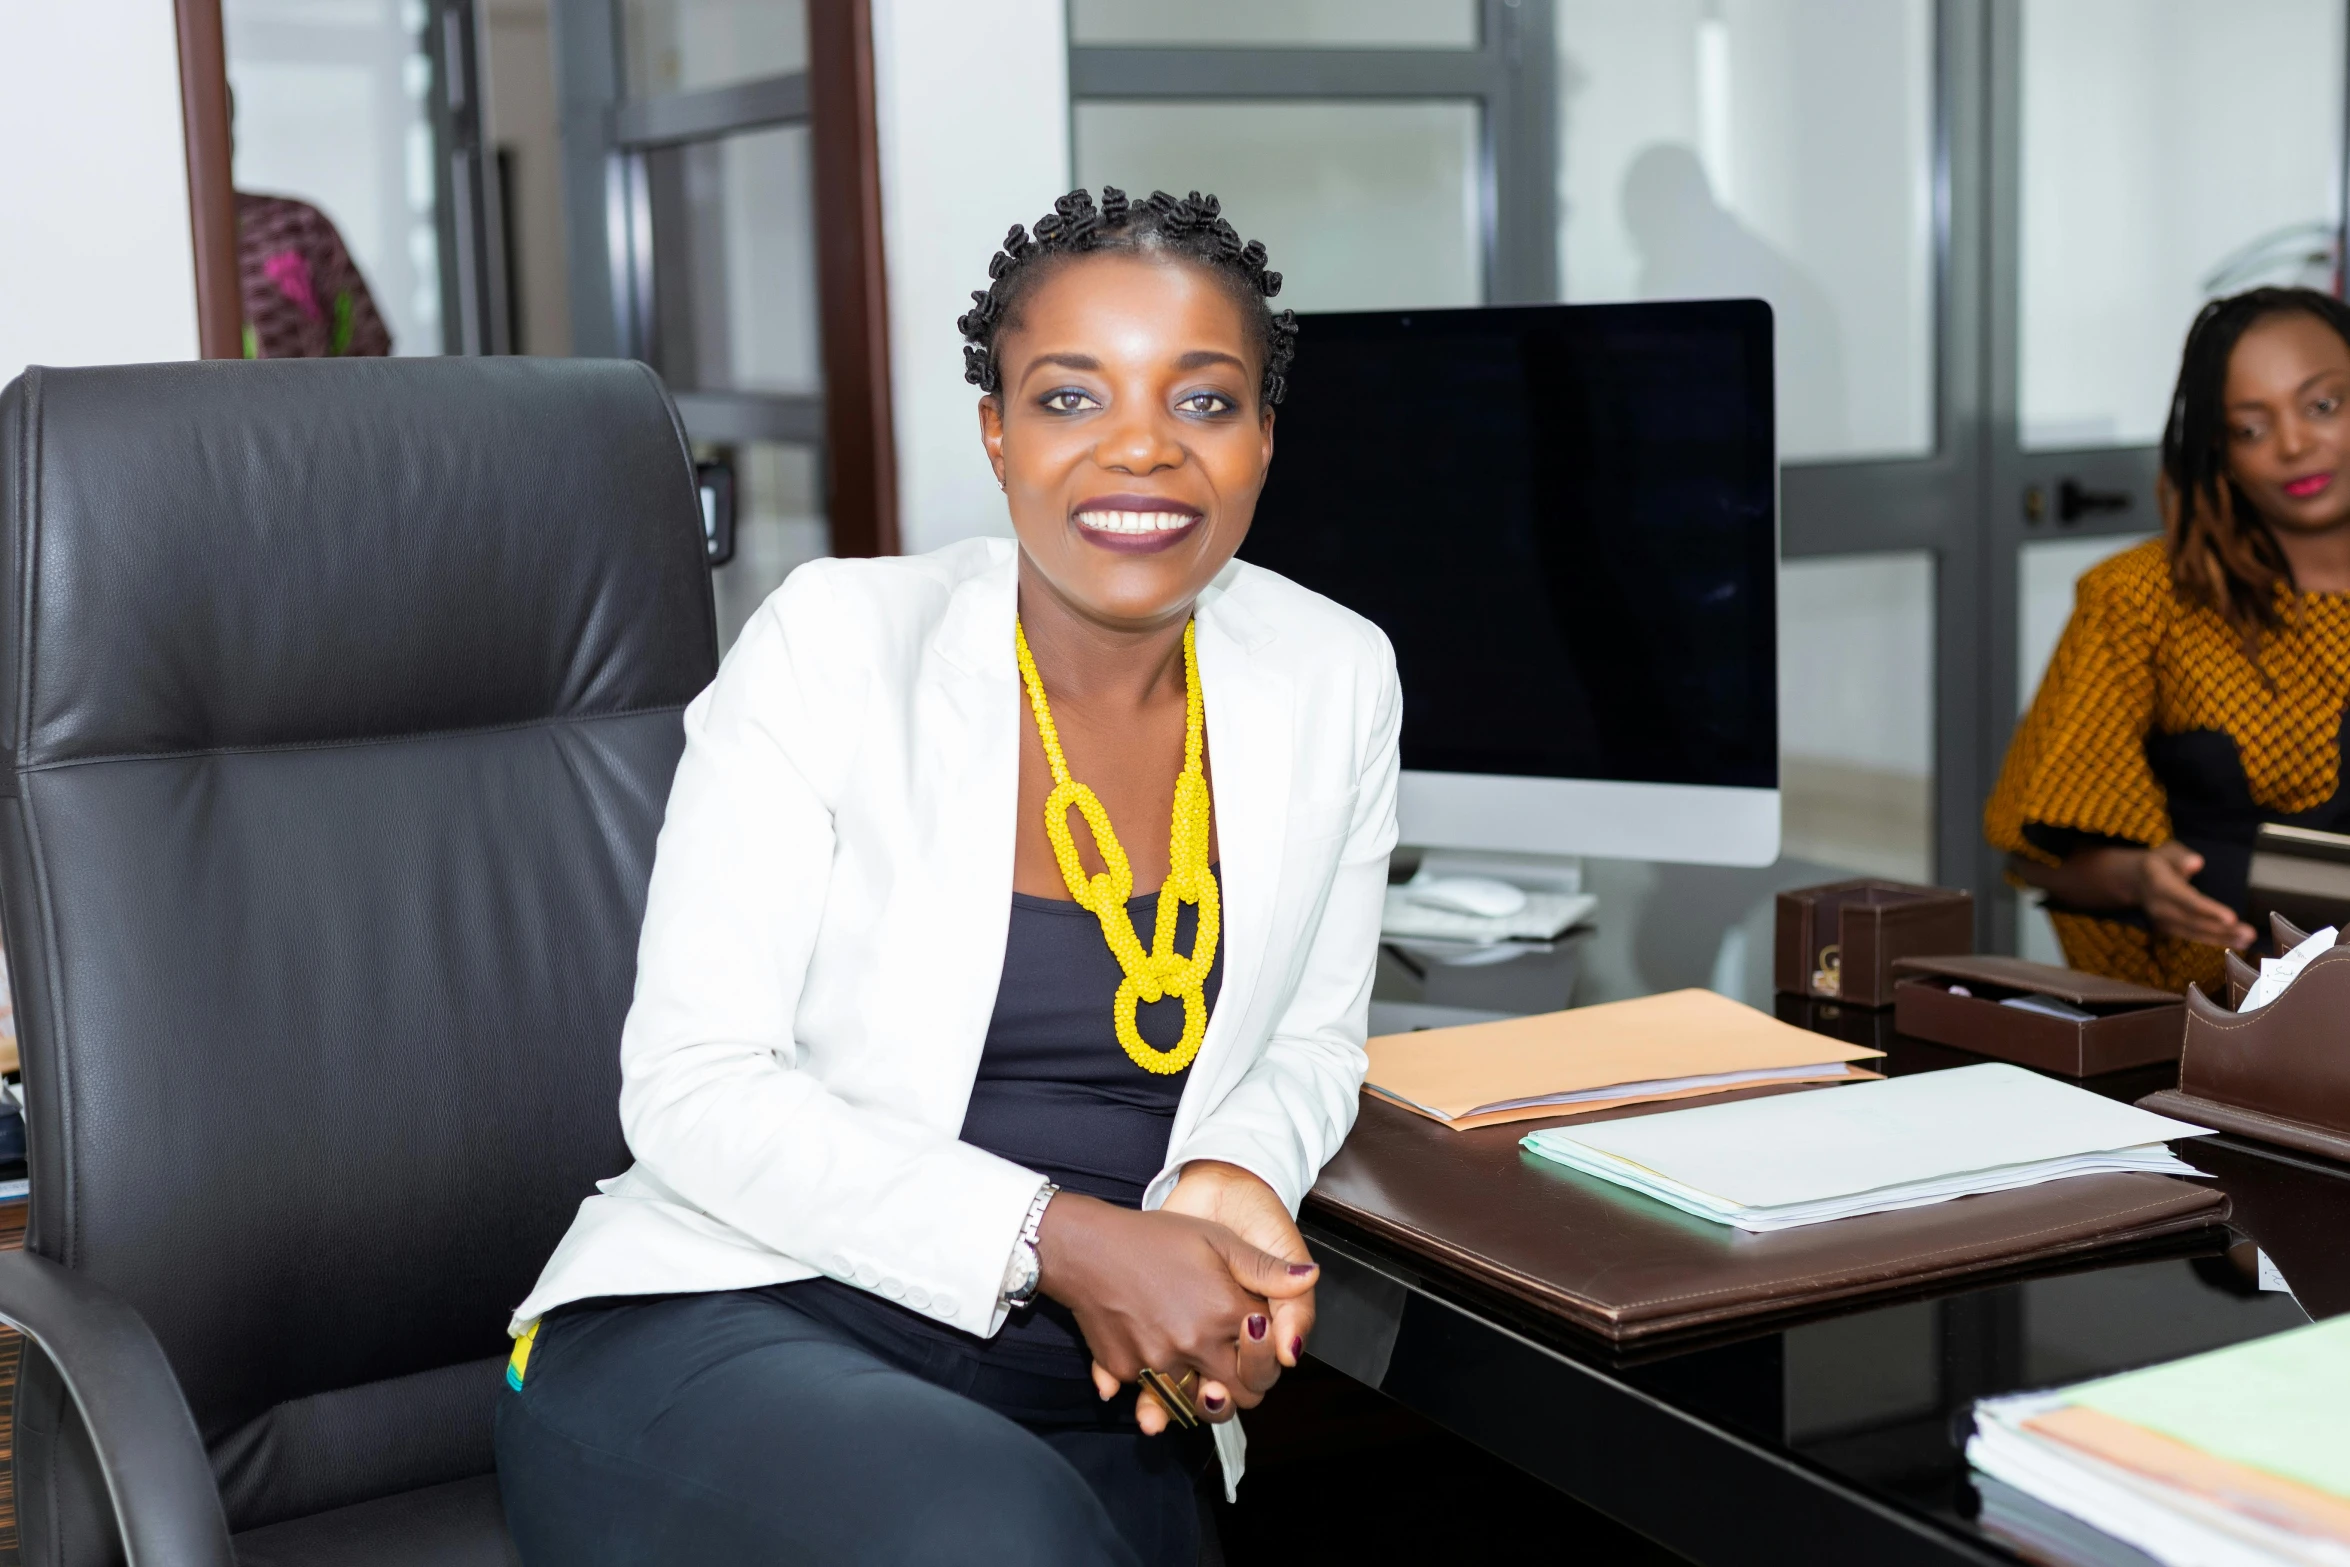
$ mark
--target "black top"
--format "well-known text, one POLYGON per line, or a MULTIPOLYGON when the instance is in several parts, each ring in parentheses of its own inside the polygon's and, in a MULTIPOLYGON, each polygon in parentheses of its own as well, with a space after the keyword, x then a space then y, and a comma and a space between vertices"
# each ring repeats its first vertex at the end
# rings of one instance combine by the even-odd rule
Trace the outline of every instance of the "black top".
MULTIPOLYGON (((1075 903, 1015 893, 1000 987, 960 1139, 1033 1169, 1069 1190, 1134 1207, 1161 1166, 1186 1075, 1149 1072, 1133 1063, 1115 1037, 1112 1006, 1123 976, 1096 916, 1075 903)), ((1185 1008, 1178 998, 1137 1006, 1137 1027, 1147 1043, 1163 1051, 1181 1039, 1185 1008)), ((1144 947, 1150 947, 1159 896, 1153 894, 1131 899, 1127 912, 1144 947)), ((1184 904, 1178 913, 1176 951, 1188 952, 1196 932, 1197 908, 1184 904)), ((1211 1007, 1220 985, 1221 941, 1203 990, 1211 1007)))
MULTIPOLYGON (((1068 1190, 1135 1208, 1164 1161, 1173 1120, 1188 1072, 1152 1073, 1133 1063, 1115 1037, 1113 1005, 1123 974, 1095 916, 1074 902, 1014 893, 999 989, 960 1140, 1037 1171, 1068 1190)), ((875 1332, 887 1318, 892 1337, 930 1338, 992 1363, 1051 1376, 1085 1378, 1090 1359, 1070 1313, 1049 1299, 1013 1313, 995 1337, 984 1341, 861 1290, 824 1279, 788 1287, 828 1318, 854 1316, 854 1330, 875 1332)), ((1154 1049, 1170 1049, 1183 1033, 1183 1002, 1173 997, 1137 1006, 1137 1030, 1154 1049)), ((1151 946, 1158 894, 1131 899, 1128 913, 1145 948, 1151 946)), ((1176 951, 1190 952, 1196 935, 1197 908, 1186 904, 1178 911, 1176 951)), ((1220 988, 1223 948, 1221 939, 1203 989, 1211 1010, 1220 988)))

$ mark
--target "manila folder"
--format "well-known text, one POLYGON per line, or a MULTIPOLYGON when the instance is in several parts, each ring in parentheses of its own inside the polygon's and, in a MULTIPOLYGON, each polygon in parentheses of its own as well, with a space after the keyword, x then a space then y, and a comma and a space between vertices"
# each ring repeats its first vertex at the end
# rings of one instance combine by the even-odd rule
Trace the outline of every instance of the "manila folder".
POLYGON ((1768 1083, 1845 1080, 1873 1076, 1848 1065, 1884 1054, 1787 1024, 1708 990, 1687 989, 1642 998, 1500 1021, 1371 1038, 1366 1089, 1455 1128, 1585 1112, 1638 1102, 1689 1097, 1768 1083))

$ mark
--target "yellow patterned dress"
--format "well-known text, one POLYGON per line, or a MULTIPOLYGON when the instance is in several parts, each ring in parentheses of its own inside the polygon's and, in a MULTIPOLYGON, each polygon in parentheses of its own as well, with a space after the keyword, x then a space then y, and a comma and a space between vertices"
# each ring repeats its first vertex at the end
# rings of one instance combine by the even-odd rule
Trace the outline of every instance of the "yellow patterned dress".
MULTIPOLYGON (((1986 810, 1986 834, 2001 849, 2052 864, 2077 848, 2103 844, 2151 846, 2175 837, 2205 857, 2199 889, 2245 914, 2252 839, 2265 820, 2350 832, 2350 803, 2341 787, 2346 701, 2350 701, 2350 594, 2297 594, 2284 602, 2285 624, 2261 638, 2256 664, 2238 634, 2213 610, 2185 605, 2173 591, 2165 545, 2151 540, 2100 564, 2081 578, 2075 609, 2028 714, 2018 728, 1986 810)), ((2211 991, 2221 975, 2221 950, 2156 934, 2142 920, 2070 911, 2052 904, 2050 912, 2072 967, 2175 989, 2195 980, 2211 991)))

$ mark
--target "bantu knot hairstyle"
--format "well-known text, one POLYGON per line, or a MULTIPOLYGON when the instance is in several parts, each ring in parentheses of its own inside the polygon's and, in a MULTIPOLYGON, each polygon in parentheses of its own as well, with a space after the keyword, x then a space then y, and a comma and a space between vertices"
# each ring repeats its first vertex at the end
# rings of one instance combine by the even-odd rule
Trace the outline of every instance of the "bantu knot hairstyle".
POLYGON ((1267 253, 1261 241, 1244 241, 1221 215, 1218 198, 1194 192, 1179 199, 1160 191, 1136 203, 1115 187, 1103 186, 1098 207, 1091 193, 1081 188, 1059 198, 1030 232, 1015 224, 989 265, 990 287, 973 293, 974 307, 957 321, 965 339, 965 379, 991 394, 1000 391, 1001 381, 995 350, 1000 333, 1015 318, 1021 302, 1060 259, 1095 253, 1141 253, 1183 258, 1206 267, 1240 299, 1264 360, 1262 394, 1269 405, 1282 401, 1297 332, 1295 311, 1273 312, 1265 302, 1280 293, 1282 276, 1266 267, 1267 253))

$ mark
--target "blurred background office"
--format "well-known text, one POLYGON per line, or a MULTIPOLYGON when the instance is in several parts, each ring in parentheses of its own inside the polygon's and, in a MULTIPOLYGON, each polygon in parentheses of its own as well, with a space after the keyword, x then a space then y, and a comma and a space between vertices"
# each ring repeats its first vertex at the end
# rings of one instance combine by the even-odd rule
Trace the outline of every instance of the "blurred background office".
MULTIPOLYGON (((235 101, 235 188, 301 199, 333 221, 398 353, 631 354, 663 371, 701 456, 734 495, 733 551, 716 575, 725 637, 796 563, 828 551, 916 550, 1008 526, 980 455, 952 323, 1009 220, 1034 216, 1071 183, 1215 190, 1238 227, 1272 247, 1300 311, 1760 295, 1777 311, 1783 525, 1781 678, 1785 857, 1764 872, 1605 861, 1586 867, 1603 906, 1578 1000, 1698 983, 1763 998, 1771 892, 1845 871, 1971 886, 1986 895, 1989 943, 2053 958, 2046 920, 2005 886, 1979 828, 1984 793, 2086 567, 2156 528, 2152 459, 2183 329, 2202 299, 2262 282, 2342 283, 2345 0, 987 0, 92 0, 71 9, 0 0, 0 101, 14 144, 62 149, 19 195, 29 224, 91 189, 153 192, 134 213, 81 215, 72 246, 112 256, 108 223, 164 248, 204 218, 168 180, 186 154, 175 33, 215 6, 235 101), (76 57, 170 103, 110 125, 73 100, 76 57)), ((196 353, 199 325, 166 299, 148 324, 74 324, 99 274, 17 244, 0 247, 0 376, 25 363, 196 353)), ((111 297, 157 285, 101 266, 111 297)))

